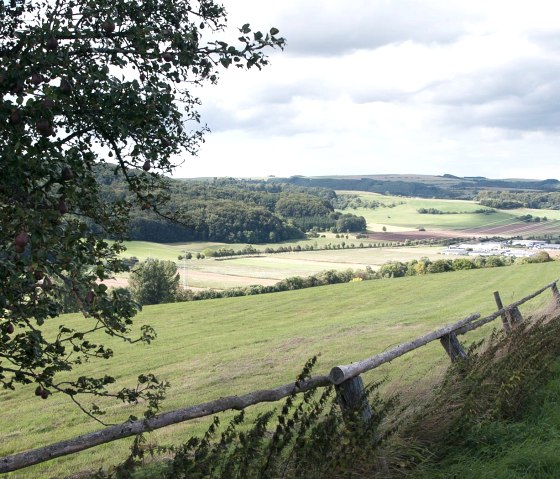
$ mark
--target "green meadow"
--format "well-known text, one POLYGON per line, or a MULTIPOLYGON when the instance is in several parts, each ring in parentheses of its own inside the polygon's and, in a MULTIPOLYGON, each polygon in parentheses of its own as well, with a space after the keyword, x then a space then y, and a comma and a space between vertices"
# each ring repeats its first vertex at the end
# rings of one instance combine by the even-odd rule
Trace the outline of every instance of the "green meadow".
POLYGON ((354 234, 348 234, 349 238, 341 237, 337 238, 335 234, 330 232, 326 233, 322 233, 320 237, 288 241, 275 243, 259 244, 236 243, 204 242, 168 243, 155 243, 144 241, 125 241, 124 244, 127 249, 121 256, 136 256, 140 261, 154 256, 160 259, 176 261, 179 255, 183 255, 187 252, 194 253, 203 253, 208 250, 212 251, 216 251, 222 248, 232 249, 237 251, 249 246, 253 246, 256 250, 264 252, 266 248, 276 249, 280 247, 311 246, 316 249, 321 249, 328 245, 338 245, 343 243, 348 244, 353 243, 357 245, 362 242, 364 245, 380 243, 378 240, 356 239, 354 234))
MULTIPOLYGON (((306 360, 313 355, 320 355, 315 374, 326 374, 332 366, 362 359, 476 312, 488 314, 496 309, 491 291, 500 290, 504 304, 520 298, 559 277, 559 262, 498 268, 334 285, 282 293, 145 307, 137 318, 136 328, 148 322, 156 328, 159 338, 150 345, 138 346, 102 338, 115 352, 115 357, 109 361, 85 363, 77 373, 114 374, 119 381, 132 386, 137 375, 143 372, 151 372, 172 383, 163 410, 170 410, 234 394, 240 394, 293 381, 306 360)), ((0 456, 66 439, 101 428, 65 399, 55 394, 45 401, 33 395, 33 386, 13 391, 0 391, 0 401, 6 413, 0 416, 0 456)), ((435 342, 366 375, 366 381, 389 375, 386 391, 414 395, 430 389, 449 362, 439 343, 435 342)), ((127 455, 132 440, 125 439, 27 469, 7 476, 26 478, 59 478, 85 470, 94 470, 116 463, 127 455)), ((192 433, 200 433, 208 424, 208 420, 201 419, 148 434, 149 443, 165 443, 183 441, 192 433)), ((141 415, 141 408, 104 401, 107 411, 104 421, 114 423, 125 421, 130 414, 141 415)), ((547 305, 552 297, 548 291, 521 308, 524 314, 547 305)), ((53 333, 62 322, 72 325, 85 321, 80 316, 70 315, 53 320, 49 326, 53 333)), ((488 333, 491 325, 461 338, 468 343, 488 333)))
POLYGON ((337 191, 338 194, 356 194, 364 200, 375 200, 387 206, 374 209, 364 208, 350 209, 351 213, 366 217, 368 230, 380 231, 384 225, 388 231, 398 231, 416 229, 422 226, 428 230, 464 230, 505 225, 517 222, 517 216, 529 214, 541 217, 545 216, 550 220, 560 220, 560 210, 540 210, 523 208, 514 210, 498 210, 492 214, 487 215, 474 213, 473 211, 486 208, 473 201, 438 199, 413 198, 381 195, 375 193, 348 191, 337 191), (418 208, 433 208, 444 212, 457 214, 418 214, 418 208))

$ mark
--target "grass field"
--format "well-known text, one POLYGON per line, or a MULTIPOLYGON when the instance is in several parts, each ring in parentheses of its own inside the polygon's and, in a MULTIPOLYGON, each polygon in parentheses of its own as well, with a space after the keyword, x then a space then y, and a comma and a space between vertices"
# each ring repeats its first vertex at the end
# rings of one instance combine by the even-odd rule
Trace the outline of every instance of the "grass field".
MULTIPOLYGON (((442 248, 425 246, 341 249, 279 253, 249 257, 233 257, 225 259, 192 259, 185 262, 176 260, 181 251, 194 251, 197 247, 202 252, 205 248, 197 243, 183 244, 162 244, 143 242, 126 242, 127 250, 122 256, 136 256, 140 259, 150 257, 176 261, 184 284, 186 282, 189 288, 211 288, 220 289, 258 284, 270 285, 288 277, 297 276, 309 276, 325 270, 365 269, 368 265, 374 269, 390 261, 408 261, 425 257, 432 259, 442 258, 439 254, 442 248)), ((318 242, 337 244, 343 241, 359 245, 362 239, 355 240, 350 234, 349 239, 340 239, 331 234, 327 237, 307 240, 311 244, 321 244, 318 242)), ((118 284, 122 286, 126 285, 126 274, 119 277, 118 284)), ((226 245, 235 249, 242 249, 244 245, 226 245)), ((214 243, 213 248, 219 248, 225 245, 214 243)))
MULTIPOLYGON (((496 226, 503 226, 518 222, 517 216, 529 214, 541 217, 545 216, 550 220, 560 220, 560 210, 537 210, 524 208, 513 210, 499 210, 495 213, 488 215, 473 213, 478 209, 485 208, 473 201, 436 199, 411 198, 379 195, 375 193, 348 191, 337 191, 338 194, 356 194, 364 200, 374 200, 388 206, 375 209, 360 208, 349 210, 354 214, 366 217, 368 230, 380 231, 384 225, 388 231, 397 231, 412 230, 422 227, 428 230, 452 230, 475 234, 477 229, 492 228, 496 226), (433 208, 445 212, 455 212, 459 214, 446 214, 438 215, 417 213, 419 208, 433 208)), ((536 233, 543 225, 533 224, 528 227, 533 226, 536 233)), ((560 226, 556 225, 555 232, 560 231, 560 226)))
MULTIPOLYGON (((245 243, 238 243, 232 244, 213 242, 198 242, 176 243, 165 244, 142 241, 124 241, 127 250, 122 256, 135 256, 141 260, 151 257, 156 257, 160 259, 171 260, 176 261, 179 255, 183 255, 187 252, 196 253, 202 253, 207 250, 216 251, 222 248, 240 250, 249 245, 245 243)), ((350 234, 348 239, 342 237, 336 238, 335 233, 323 233, 321 237, 281 242, 282 243, 253 244, 252 246, 259 251, 263 251, 267 248, 292 247, 299 245, 303 247, 307 245, 313 246, 316 249, 324 248, 327 244, 336 245, 343 243, 352 243, 377 244, 378 240, 356 239, 354 234, 350 234)))
MULTIPOLYGON (((109 361, 85 363, 79 373, 113 374, 129 385, 140 372, 151 371, 172 384, 164 410, 191 405, 223 396, 243 393, 292 381, 306 360, 314 354, 321 354, 316 373, 327 373, 333 365, 355 361, 476 312, 487 314, 496 310, 491 292, 499 289, 505 304, 519 298, 558 277, 559 263, 527 265, 336 285, 284 293, 147 307, 138 317, 137 326, 148 322, 157 328, 159 339, 149 346, 133 346, 114 341, 106 341, 115 351, 115 358, 109 361)), ((44 401, 35 397, 31 386, 14 391, 0 391, 0 400, 4 413, 0 417, 0 456, 72 437, 99 427, 66 401, 56 395, 44 401)), ((408 390, 420 395, 422 387, 429 388, 449 362, 439 344, 433 343, 367 375, 366 380, 390 374, 389 390, 408 390)), ((126 455, 131 441, 123 440, 32 468, 6 477, 37 478, 63 477, 84 469, 92 470, 115 463, 126 455)), ((207 421, 201 420, 188 425, 174 426, 152 433, 148 440, 156 442, 185 439, 187 432, 201 432, 207 421)), ((119 422, 138 412, 138 408, 110 404, 106 421, 119 422)), ((549 291, 522 309, 523 313, 546 304, 551 299, 549 291)), ((52 321, 53 332, 62 321, 72 323, 83 322, 83 317, 70 316, 52 321)), ((468 335, 467 342, 477 339, 484 331, 468 335)))

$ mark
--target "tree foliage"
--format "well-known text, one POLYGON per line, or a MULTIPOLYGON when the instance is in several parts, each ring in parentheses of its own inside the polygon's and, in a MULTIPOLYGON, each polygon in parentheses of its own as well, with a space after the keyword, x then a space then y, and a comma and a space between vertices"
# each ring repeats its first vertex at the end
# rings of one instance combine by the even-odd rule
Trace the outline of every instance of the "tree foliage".
POLYGON ((476 198, 482 205, 494 208, 507 209, 525 208, 542 209, 560 209, 560 192, 556 191, 541 192, 537 191, 522 191, 511 190, 507 191, 481 191, 476 198))
MULTIPOLYGON (((260 68, 268 63, 262 50, 285 45, 276 28, 254 33, 248 24, 241 26, 235 46, 215 38, 221 32, 225 36, 226 13, 223 7, 211 0, 62 0, 24 1, 0 2, 0 239, 0 384, 11 389, 18 383, 37 383, 39 396, 56 391, 67 393, 74 399, 77 393, 109 394, 106 387, 114 378, 82 378, 64 383, 57 381, 57 372, 69 370, 88 357, 110 358, 112 350, 88 340, 90 333, 100 330, 129 342, 153 340, 155 333, 148 325, 138 334, 131 329, 136 305, 124 291, 109 292, 101 282, 127 267, 118 257, 122 243, 103 241, 104 237, 120 238, 127 230, 127 219, 132 208, 139 206, 162 216, 178 218, 177 213, 164 207, 169 189, 162 174, 171 172, 179 155, 195 155, 207 129, 199 123, 198 99, 192 92, 194 86, 216 83, 221 68, 260 68), (44 333, 45 323, 62 313, 60 296, 71 295, 87 319, 79 331, 61 324, 56 332, 51 325, 49 334, 44 333), (110 164, 114 174, 124 178, 130 195, 108 201, 101 193, 94 169, 97 164, 110 164)), ((116 393, 122 400, 137 400, 143 387, 116 393)))
POLYGON ((175 300, 179 286, 180 278, 176 265, 173 261, 169 261, 154 259, 149 259, 135 266, 131 273, 129 283, 134 299, 142 305, 150 305, 171 302, 175 300))
MULTIPOLYGON (((360 231, 366 228, 365 218, 335 212, 332 203, 337 197, 335 191, 322 188, 300 187, 282 183, 270 183, 266 181, 224 178, 207 181, 195 180, 169 180, 169 206, 182 215, 183 224, 173 223, 152 211, 141 208, 133 209, 130 214, 130 239, 135 240, 160 242, 213 241, 233 243, 260 243, 275 242, 304 237, 304 232, 314 229, 344 231, 360 231)), ((97 178, 101 185, 102 194, 110 201, 126 197, 129 193, 123 180, 115 177, 107 168, 97 168, 97 178)))

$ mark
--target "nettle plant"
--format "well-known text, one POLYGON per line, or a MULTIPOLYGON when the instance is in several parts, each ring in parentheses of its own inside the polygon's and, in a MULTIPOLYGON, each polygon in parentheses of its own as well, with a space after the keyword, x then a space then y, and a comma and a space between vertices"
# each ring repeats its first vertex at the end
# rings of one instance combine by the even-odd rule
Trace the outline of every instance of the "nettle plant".
POLYGON ((124 246, 102 239, 125 237, 129 210, 139 207, 179 220, 175 213, 165 206, 166 188, 164 175, 173 171, 175 158, 196 153, 206 131, 198 115, 199 100, 192 92, 193 86, 215 83, 222 68, 261 68, 268 63, 264 50, 284 47, 285 42, 275 27, 266 32, 252 32, 248 24, 241 27, 235 45, 214 39, 221 34, 226 36, 226 10, 212 0, 93 0, 1 1, 0 13, 0 383, 11 390, 19 384, 36 383, 36 394, 46 399, 53 392, 66 393, 79 405, 80 393, 117 397, 129 401, 160 396, 164 385, 151 375, 140 376, 140 387, 109 392, 108 385, 115 381, 110 376, 58 380, 59 372, 67 372, 88 358, 110 358, 113 351, 90 338, 98 330, 130 342, 151 342, 156 332, 148 325, 138 331, 132 330, 132 319, 138 308, 125 290, 110 291, 100 282, 127 268, 117 256, 124 246), (129 189, 116 200, 108 200, 102 193, 97 168, 103 163, 125 178, 129 189), (64 312, 68 300, 87 317, 80 330, 62 323, 45 333, 45 325, 64 312))

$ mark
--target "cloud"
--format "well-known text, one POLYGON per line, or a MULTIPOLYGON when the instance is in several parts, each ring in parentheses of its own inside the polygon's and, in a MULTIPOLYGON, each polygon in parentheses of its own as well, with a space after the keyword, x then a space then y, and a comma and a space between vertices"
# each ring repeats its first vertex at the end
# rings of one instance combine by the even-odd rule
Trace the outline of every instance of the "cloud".
POLYGON ((466 24, 478 16, 466 11, 462 11, 455 6, 450 8, 447 2, 403 0, 395 1, 355 0, 351 2, 341 2, 337 0, 308 0, 306 1, 290 2, 295 8, 285 8, 277 19, 279 27, 288 40, 287 54, 298 56, 322 56, 333 57, 363 49, 370 50, 390 44, 411 41, 418 43, 451 43, 466 33, 466 24))
POLYGON ((286 52, 272 54, 271 65, 259 72, 225 71, 218 85, 201 89, 202 119, 213 130, 200 153, 199 175, 214 176, 213 168, 228 175, 359 174, 390 172, 501 176, 532 168, 535 177, 559 176, 554 170, 560 141, 557 137, 560 115, 556 106, 560 93, 560 21, 552 1, 535 0, 536 5, 498 0, 441 1, 385 0, 358 0, 348 3, 332 0, 288 0, 272 3, 259 0, 231 0, 232 26, 248 22, 257 27, 277 26, 290 42, 286 52))
POLYGON ((548 59, 526 58, 502 67, 486 69, 446 81, 430 85, 417 94, 418 101, 447 106, 444 123, 454 123, 458 126, 493 127, 513 130, 530 131, 557 131, 560 127, 560 111, 556 102, 560 95, 560 59, 548 59))

